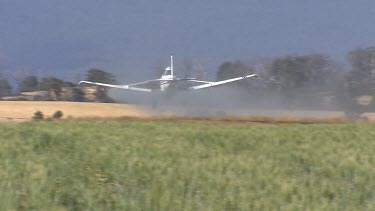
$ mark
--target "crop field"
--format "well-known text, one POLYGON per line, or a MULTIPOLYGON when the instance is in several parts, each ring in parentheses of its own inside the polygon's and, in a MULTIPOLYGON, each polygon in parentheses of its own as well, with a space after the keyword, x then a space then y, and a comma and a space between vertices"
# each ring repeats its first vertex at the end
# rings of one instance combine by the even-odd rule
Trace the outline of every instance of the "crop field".
POLYGON ((47 117, 51 117, 55 112, 59 110, 63 112, 65 118, 94 118, 92 117, 110 118, 122 116, 139 117, 145 117, 150 115, 146 111, 129 104, 103 103, 98 103, 70 102, 48 101, 0 101, 0 121, 4 122, 25 121, 30 120, 33 115, 36 111, 40 111, 47 117))
POLYGON ((0 124, 0 210, 198 210, 375 210, 375 205, 375 138, 375 124, 219 124, 175 122, 163 121, 97 120, 95 121, 72 121, 5 123, 0 124))

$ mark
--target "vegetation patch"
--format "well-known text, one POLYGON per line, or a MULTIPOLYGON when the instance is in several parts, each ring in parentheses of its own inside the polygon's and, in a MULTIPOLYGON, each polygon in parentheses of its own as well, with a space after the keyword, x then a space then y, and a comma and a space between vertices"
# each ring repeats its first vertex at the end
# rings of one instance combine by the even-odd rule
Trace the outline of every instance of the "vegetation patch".
POLYGON ((38 210, 282 210, 375 210, 375 157, 373 152, 375 148, 375 124, 317 124, 301 125, 249 124, 231 125, 196 123, 173 123, 165 121, 149 122, 121 120, 123 121, 32 122, 0 124, 0 210, 13 210, 17 209, 38 210))

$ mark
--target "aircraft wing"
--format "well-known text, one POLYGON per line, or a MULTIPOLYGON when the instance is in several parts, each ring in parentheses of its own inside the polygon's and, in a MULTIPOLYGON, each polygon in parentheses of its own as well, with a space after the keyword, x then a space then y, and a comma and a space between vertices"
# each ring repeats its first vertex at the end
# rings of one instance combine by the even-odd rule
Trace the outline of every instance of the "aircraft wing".
POLYGON ((191 87, 188 89, 194 89, 194 90, 207 88, 215 86, 223 85, 224 84, 233 82, 245 79, 254 77, 258 77, 258 75, 256 74, 253 74, 249 75, 230 79, 214 82, 205 81, 193 80, 188 80, 194 82, 204 83, 204 84, 191 87))
POLYGON ((146 83, 153 81, 158 81, 156 80, 150 80, 152 81, 147 81, 134 84, 124 85, 117 85, 101 83, 88 81, 81 81, 77 84, 81 84, 83 83, 95 85, 107 87, 123 89, 138 91, 148 92, 152 92, 152 90, 150 89, 135 87, 132 86, 137 85, 138 85, 146 83))

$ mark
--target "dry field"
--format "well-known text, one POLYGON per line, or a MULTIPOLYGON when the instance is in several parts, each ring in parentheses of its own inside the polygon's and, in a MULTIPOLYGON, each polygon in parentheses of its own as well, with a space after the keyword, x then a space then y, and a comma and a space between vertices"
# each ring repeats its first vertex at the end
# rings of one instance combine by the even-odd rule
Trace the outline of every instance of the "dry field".
POLYGON ((0 101, 0 121, 21 121, 30 120, 33 115, 36 111, 41 111, 46 116, 52 116, 57 110, 61 110, 63 112, 65 119, 66 117, 81 118, 111 118, 128 116, 131 117, 145 117, 149 116, 146 112, 134 106, 126 104, 94 103, 70 102, 56 102, 30 101, 0 101))
MULTIPOLYGON (((344 118, 344 113, 339 111, 291 111, 284 110, 262 111, 258 110, 254 111, 241 111, 240 114, 220 116, 200 117, 192 117, 176 114, 174 113, 173 108, 162 111, 153 111, 144 107, 138 107, 134 105, 113 103, 84 103, 80 102, 28 101, 0 101, 0 121, 4 122, 13 121, 26 121, 30 120, 36 111, 41 111, 47 117, 52 116, 56 111, 60 110, 64 113, 64 118, 81 119, 129 119, 149 121, 149 120, 158 121, 199 122, 222 123, 244 123, 248 122, 269 123, 341 123, 354 122, 344 118)), ((375 113, 365 113, 363 116, 367 118, 370 122, 375 122, 375 113)))

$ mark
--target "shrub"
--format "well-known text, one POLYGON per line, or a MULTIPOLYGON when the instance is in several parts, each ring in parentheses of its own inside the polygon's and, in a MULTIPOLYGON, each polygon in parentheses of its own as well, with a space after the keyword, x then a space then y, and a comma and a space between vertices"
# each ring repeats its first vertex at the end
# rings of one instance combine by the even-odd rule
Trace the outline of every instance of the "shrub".
POLYGON ((52 117, 54 119, 61 119, 63 115, 63 112, 59 110, 55 112, 52 117))
POLYGON ((44 115, 41 111, 37 111, 33 114, 35 115, 31 118, 35 121, 43 120, 44 119, 44 115))

